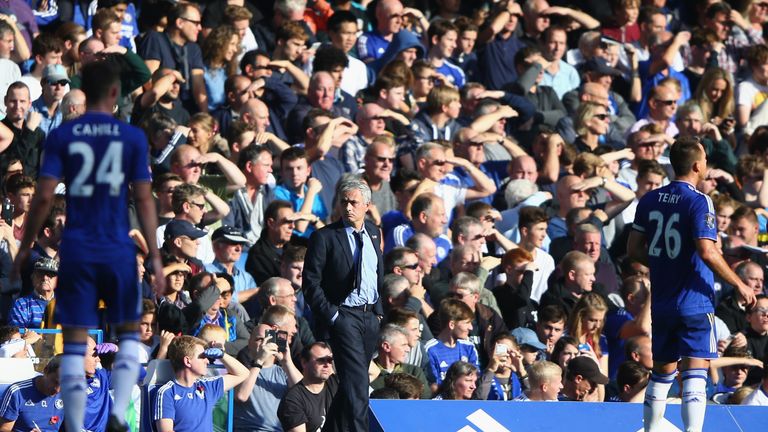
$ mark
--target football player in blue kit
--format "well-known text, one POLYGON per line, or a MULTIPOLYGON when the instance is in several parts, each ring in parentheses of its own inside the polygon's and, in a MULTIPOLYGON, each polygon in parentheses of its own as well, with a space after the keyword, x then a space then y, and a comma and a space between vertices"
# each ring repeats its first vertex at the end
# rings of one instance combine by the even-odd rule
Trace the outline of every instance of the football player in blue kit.
POLYGON ((123 417, 130 400, 132 386, 137 382, 139 371, 138 353, 139 347, 138 335, 141 299, 137 277, 135 246, 128 234, 130 229, 128 214, 129 188, 130 184, 144 235, 150 248, 150 258, 158 283, 165 285, 155 235, 157 224, 156 208, 151 192, 147 139, 142 130, 115 119, 112 113, 120 92, 119 77, 114 65, 107 61, 89 63, 82 70, 82 89, 86 95, 86 113, 52 131, 47 138, 36 191, 15 265, 17 270, 28 257, 30 246, 51 206, 57 184, 62 178, 66 187, 67 223, 63 233, 59 254, 61 259, 54 317, 63 327, 64 348, 61 364, 61 390, 64 403, 66 431, 81 431, 83 427, 87 388, 84 370, 84 357, 87 345, 87 330, 99 326, 97 307, 99 300, 104 300, 107 306, 107 320, 118 331, 119 349, 114 362, 112 376, 115 397, 106 431, 127 431, 123 417))
POLYGON ((752 290, 741 281, 724 260, 716 245, 717 239, 716 218, 711 198, 696 189, 696 185, 707 177, 706 152, 697 138, 676 141, 669 153, 676 179, 668 185, 647 193, 639 202, 627 246, 628 256, 650 267, 651 291, 653 372, 645 396, 643 414, 645 431, 653 431, 662 426, 668 392, 676 376, 679 359, 682 378, 682 418, 687 431, 702 431, 706 404, 706 384, 709 360, 717 357, 717 343, 714 333, 714 272, 723 280, 737 289, 749 305, 756 301, 752 290))

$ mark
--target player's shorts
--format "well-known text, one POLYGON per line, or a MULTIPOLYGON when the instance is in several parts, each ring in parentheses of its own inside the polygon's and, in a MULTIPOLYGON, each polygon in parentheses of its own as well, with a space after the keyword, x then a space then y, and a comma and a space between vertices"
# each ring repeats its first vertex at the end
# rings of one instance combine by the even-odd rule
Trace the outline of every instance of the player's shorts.
POLYGON ((95 328, 100 324, 98 305, 100 300, 104 300, 107 308, 106 321, 111 324, 138 322, 141 311, 141 292, 138 285, 137 263, 135 251, 129 250, 127 254, 113 254, 108 262, 83 262, 74 254, 62 254, 59 268, 54 317, 55 322, 64 326, 95 328))
POLYGON ((672 314, 660 314, 652 314, 652 349, 654 361, 668 363, 675 362, 684 357, 706 359, 717 358, 717 343, 714 324, 714 313, 706 313, 687 316, 679 316, 672 314))

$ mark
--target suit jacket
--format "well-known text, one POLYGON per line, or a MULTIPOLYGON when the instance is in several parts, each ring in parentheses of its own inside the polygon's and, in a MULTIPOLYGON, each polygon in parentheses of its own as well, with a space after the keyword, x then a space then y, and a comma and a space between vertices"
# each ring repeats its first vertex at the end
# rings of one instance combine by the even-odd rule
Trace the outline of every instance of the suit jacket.
MULTIPOLYGON (((310 239, 304 264, 302 288, 315 316, 319 339, 328 339, 331 320, 340 306, 353 289, 354 279, 353 259, 344 225, 340 220, 312 233, 310 239)), ((384 273, 383 257, 380 248, 381 231, 372 223, 366 220, 365 229, 373 244, 378 258, 377 275, 377 290, 381 289, 384 273)), ((373 310, 378 315, 384 315, 380 296, 373 310)))

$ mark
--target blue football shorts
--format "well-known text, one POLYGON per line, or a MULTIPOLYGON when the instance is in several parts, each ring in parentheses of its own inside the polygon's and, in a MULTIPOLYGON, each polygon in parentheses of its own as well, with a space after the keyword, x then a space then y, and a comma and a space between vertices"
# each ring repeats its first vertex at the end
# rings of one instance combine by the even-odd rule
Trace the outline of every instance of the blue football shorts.
POLYGON ((652 349, 654 361, 666 363, 675 362, 684 357, 690 358, 707 359, 717 358, 717 340, 715 335, 714 318, 714 313, 704 313, 686 316, 681 316, 673 314, 652 313, 652 349))
POLYGON ((100 324, 99 301, 103 300, 106 305, 106 321, 111 324, 138 322, 142 308, 141 293, 138 283, 137 264, 135 250, 130 249, 124 254, 113 254, 107 262, 82 261, 76 254, 62 254, 59 270, 54 318, 57 323, 63 326, 94 328, 100 324))

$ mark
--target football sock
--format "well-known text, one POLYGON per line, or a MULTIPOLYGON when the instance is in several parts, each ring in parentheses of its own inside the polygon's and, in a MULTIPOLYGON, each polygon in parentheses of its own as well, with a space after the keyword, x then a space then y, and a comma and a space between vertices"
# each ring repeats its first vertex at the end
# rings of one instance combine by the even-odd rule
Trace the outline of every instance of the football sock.
POLYGON ((646 432, 655 430, 659 425, 664 416, 668 394, 672 384, 677 374, 676 371, 670 374, 662 374, 652 373, 649 383, 646 390, 643 411, 644 429, 646 432))
POLYGON ((702 431, 707 401, 706 394, 706 386, 708 371, 705 369, 690 369, 682 372, 682 417, 686 432, 697 432, 702 431))
POLYGON ((86 403, 87 398, 86 391, 86 381, 84 367, 84 358, 86 351, 87 343, 79 343, 65 342, 60 367, 60 385, 62 397, 64 404, 64 414, 67 431, 81 431, 83 427, 86 403))
POLYGON ((124 416, 131 398, 133 386, 137 384, 140 366, 138 359, 139 343, 137 333, 124 333, 119 336, 119 349, 116 355, 112 370, 112 380, 114 392, 114 401, 112 409, 112 414, 122 422, 125 422, 124 416))

